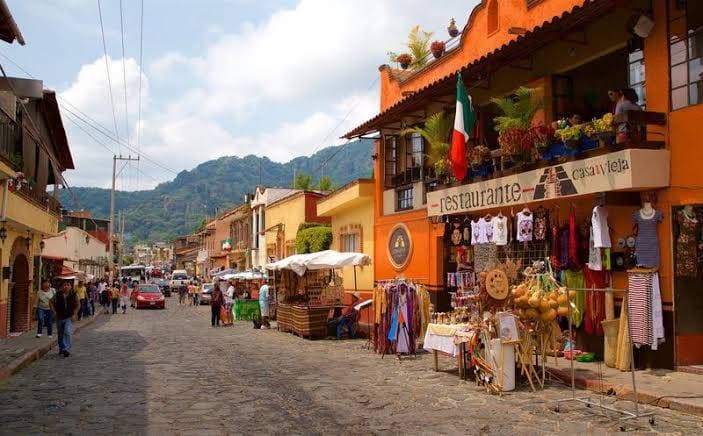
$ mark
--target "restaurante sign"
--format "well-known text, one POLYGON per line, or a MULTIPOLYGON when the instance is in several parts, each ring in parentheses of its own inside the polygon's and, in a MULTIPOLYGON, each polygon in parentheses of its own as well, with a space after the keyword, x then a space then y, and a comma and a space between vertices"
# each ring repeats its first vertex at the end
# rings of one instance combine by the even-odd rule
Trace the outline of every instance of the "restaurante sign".
POLYGON ((645 189, 664 187, 669 185, 669 150, 628 149, 582 160, 573 161, 503 177, 431 192, 427 194, 428 216, 455 214, 477 210, 519 205, 544 200, 618 190, 645 189))

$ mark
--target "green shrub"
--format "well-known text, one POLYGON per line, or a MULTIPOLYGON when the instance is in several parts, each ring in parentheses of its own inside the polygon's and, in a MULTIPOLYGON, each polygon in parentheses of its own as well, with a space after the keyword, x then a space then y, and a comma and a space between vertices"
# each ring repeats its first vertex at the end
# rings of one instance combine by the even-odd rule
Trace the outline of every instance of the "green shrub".
POLYGON ((317 252, 326 250, 330 248, 333 239, 331 227, 319 225, 299 230, 296 237, 296 252, 300 254, 317 252))

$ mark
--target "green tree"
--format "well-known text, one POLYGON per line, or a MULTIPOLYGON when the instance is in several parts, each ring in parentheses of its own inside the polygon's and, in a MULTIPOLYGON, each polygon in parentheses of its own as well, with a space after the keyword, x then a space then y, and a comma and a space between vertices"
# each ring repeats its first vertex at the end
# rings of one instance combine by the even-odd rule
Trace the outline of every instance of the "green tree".
POLYGON ((448 173, 448 166, 445 161, 448 157, 448 153, 450 148, 449 138, 453 125, 453 120, 443 112, 438 112, 428 117, 425 121, 424 126, 405 129, 401 131, 401 135, 407 135, 413 133, 421 135, 429 145, 427 155, 430 161, 434 164, 437 175, 442 175, 448 173))
POLYGON ((323 176, 319 181, 317 187, 318 190, 323 191, 331 191, 334 189, 334 185, 330 177, 328 176, 323 176))
POLYGON ((312 177, 306 173, 300 172, 296 174, 294 181, 293 188, 296 189, 308 190, 312 188, 312 177))
POLYGON ((132 256, 130 255, 127 255, 123 256, 123 265, 132 265, 134 262, 134 260, 132 256))

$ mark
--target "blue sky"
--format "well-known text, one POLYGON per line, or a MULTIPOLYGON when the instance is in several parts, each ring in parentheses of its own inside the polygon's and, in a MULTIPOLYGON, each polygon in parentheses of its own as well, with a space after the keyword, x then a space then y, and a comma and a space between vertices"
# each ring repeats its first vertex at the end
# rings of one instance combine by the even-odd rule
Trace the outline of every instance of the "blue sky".
MULTIPOLYGON (((445 39, 448 19, 455 16, 461 28, 477 0, 446 0, 429 3, 421 0, 144 0, 143 65, 139 66, 140 0, 122 0, 125 32, 125 58, 123 74, 119 0, 101 0, 118 136, 149 157, 136 168, 125 168, 117 187, 129 190, 152 188, 157 182, 173 179, 175 171, 192 168, 204 161, 226 155, 257 154, 282 162, 299 155, 308 155, 321 146, 336 144, 341 133, 378 112, 378 84, 371 86, 388 51, 401 52, 409 28, 415 24, 436 32, 437 39, 445 39), (142 85, 141 123, 137 125, 140 77, 142 85), (351 109, 350 116, 337 130, 333 129, 351 109), (125 118, 125 87, 127 99, 125 118)), ((110 103, 96 0, 7 0, 28 45, 2 45, 0 52, 60 94, 63 104, 88 114, 114 135, 113 107, 110 103)), ((82 125, 105 145, 101 146, 70 121, 72 115, 64 111, 64 118, 77 167, 65 175, 72 186, 110 186, 111 152, 131 153, 127 148, 82 125)), ((28 76, 3 57, 0 61, 11 76, 28 76)))

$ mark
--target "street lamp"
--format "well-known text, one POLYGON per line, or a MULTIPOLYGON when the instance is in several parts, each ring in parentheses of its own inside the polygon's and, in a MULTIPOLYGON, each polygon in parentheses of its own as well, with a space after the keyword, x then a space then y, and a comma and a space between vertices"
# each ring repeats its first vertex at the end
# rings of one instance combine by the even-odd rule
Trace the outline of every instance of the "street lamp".
POLYGON ((90 241, 90 235, 86 234, 85 238, 85 242, 87 246, 88 245, 90 241))
POLYGON ((0 239, 4 245, 4 241, 6 240, 7 236, 8 233, 6 228, 5 227, 1 227, 3 228, 0 228, 0 239))

